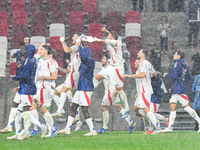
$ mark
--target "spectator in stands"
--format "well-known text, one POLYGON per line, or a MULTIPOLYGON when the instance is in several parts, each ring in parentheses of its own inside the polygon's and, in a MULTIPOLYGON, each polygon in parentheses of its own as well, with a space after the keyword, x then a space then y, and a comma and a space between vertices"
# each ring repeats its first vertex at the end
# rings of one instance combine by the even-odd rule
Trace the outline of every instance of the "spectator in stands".
POLYGON ((185 6, 184 2, 185 4, 184 0, 170 0, 169 3, 168 10, 171 12, 184 12, 185 10, 185 6))
MULTIPOLYGON (((194 79, 192 87, 192 91, 196 93, 195 94, 193 105, 193 108, 196 112, 199 117, 200 113, 200 75, 197 75, 194 79)), ((198 130, 199 126, 198 128, 198 123, 199 122, 195 121, 195 130, 198 130)))
POLYGON ((160 50, 158 50, 157 45, 154 43, 148 44, 149 46, 149 61, 152 65, 156 71, 160 71, 161 73, 161 59, 160 50))
MULTIPOLYGON (((141 14, 143 11, 144 0, 139 0, 139 10, 141 14)), ((134 11, 138 10, 137 9, 137 0, 132 0, 133 8, 134 11)))
POLYGON ((21 63, 24 59, 25 53, 26 55, 25 47, 25 43, 23 42, 21 43, 20 44, 20 49, 22 50, 17 51, 17 52, 10 56, 10 62, 14 59, 12 58, 16 58, 16 75, 19 75, 19 71, 20 67, 17 67, 20 65, 20 61, 21 63))
POLYGON ((193 64, 192 71, 192 75, 196 75, 200 74, 200 47, 199 45, 196 49, 196 54, 195 54, 190 58, 194 61, 193 64))
POLYGON ((200 23, 198 22, 197 13, 198 15, 199 2, 196 2, 196 0, 190 0, 189 4, 188 5, 188 11, 189 27, 188 42, 189 42, 188 45, 191 49, 192 45, 192 35, 193 37, 193 47, 196 48, 198 43, 198 39, 199 27, 200 23))
POLYGON ((167 16, 162 16, 161 19, 161 23, 158 27, 157 30, 160 31, 160 41, 161 39, 160 43, 161 49, 161 53, 162 53, 164 52, 164 48, 165 48, 165 53, 168 53, 168 42, 169 34, 171 31, 171 26, 169 25, 167 16))
POLYGON ((170 72, 173 64, 174 64, 173 58, 175 53, 179 50, 179 46, 177 42, 175 41, 173 41, 172 44, 172 49, 173 50, 169 51, 168 57, 169 55, 169 67, 168 72, 170 72))
POLYGON ((126 49, 126 45, 127 44, 123 43, 122 47, 123 57, 124 61, 125 59, 124 68, 125 74, 131 75, 132 73, 131 67, 130 64, 130 54, 128 50, 126 49))
POLYGON ((30 43, 30 41, 28 37, 25 37, 24 39, 25 45, 29 45, 30 43))

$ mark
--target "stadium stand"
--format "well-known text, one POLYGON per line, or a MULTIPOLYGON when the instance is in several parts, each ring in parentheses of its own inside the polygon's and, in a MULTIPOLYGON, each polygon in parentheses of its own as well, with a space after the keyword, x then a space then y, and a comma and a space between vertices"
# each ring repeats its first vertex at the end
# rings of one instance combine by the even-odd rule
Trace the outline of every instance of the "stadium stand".
POLYGON ((14 11, 13 14, 13 24, 21 24, 28 25, 28 13, 24 11, 14 11))
POLYGON ((11 49, 19 49, 20 47, 20 43, 24 41, 25 36, 13 36, 11 40, 11 49))
POLYGON ((68 12, 75 11, 79 11, 79 0, 65 0, 64 3, 64 11, 70 13, 68 12))
POLYGON ((88 24, 94 23, 98 23, 102 24, 103 21, 102 14, 101 12, 88 12, 88 24))
POLYGON ((17 12, 15 11, 20 11, 21 12, 25 11, 25 0, 11 0, 11 8, 10 8, 12 13, 17 12))
POLYGON ((46 39, 45 36, 32 36, 30 39, 30 44, 33 44, 36 48, 37 50, 39 48, 42 43, 46 43, 46 39))
POLYGON ((27 35, 27 28, 28 26, 24 24, 14 24, 13 27, 13 33, 12 31, 13 36, 22 36, 26 37, 27 35))
POLYGON ((33 13, 35 11, 42 11, 43 9, 42 5, 43 7, 43 1, 41 0, 30 0, 29 3, 29 12, 33 13))
POLYGON ((97 4, 96 0, 82 0, 82 11, 85 12, 95 12, 97 8, 97 4))
POLYGON ((60 23, 52 23, 54 24, 50 24, 50 37, 57 36, 65 36, 65 25, 60 23))
POLYGON ((8 38, 8 25, 6 24, 0 24, 0 36, 4 36, 8 38))
POLYGON ((1 45, 0 49, 3 50, 7 50, 7 44, 8 42, 7 37, 3 36, 0 36, 0 45, 1 45))
POLYGON ((55 11, 60 11, 61 9, 61 0, 46 0, 46 8, 47 12, 50 12, 48 13, 55 11))
POLYGON ((6 0, 1 0, 0 3, 0 11, 5 11, 6 13, 7 9, 8 1, 6 0))
POLYGON ((50 37, 49 44, 50 44, 52 49, 59 50, 63 49, 62 45, 60 41, 60 36, 58 37, 50 37))
POLYGON ((9 70, 9 75, 11 76, 15 76, 16 74, 16 62, 11 62, 13 63, 10 63, 9 68, 10 72, 9 70))
POLYGON ((0 11, 0 24, 6 24, 8 27, 9 23, 9 13, 4 11, 0 11))
MULTIPOLYGON (((63 68, 63 62, 57 62, 59 67, 63 68)), ((60 71, 59 70, 57 75, 60 76, 64 76, 64 74, 60 71)))
POLYGON ((61 11, 53 11, 55 12, 51 12, 50 15, 50 24, 54 23, 58 23, 65 24, 65 13, 61 11))

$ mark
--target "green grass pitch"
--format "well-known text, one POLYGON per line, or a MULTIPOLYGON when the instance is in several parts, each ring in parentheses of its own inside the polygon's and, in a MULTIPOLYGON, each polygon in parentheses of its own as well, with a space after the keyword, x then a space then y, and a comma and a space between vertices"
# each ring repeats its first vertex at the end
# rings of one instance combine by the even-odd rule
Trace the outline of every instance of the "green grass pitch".
POLYGON ((61 134, 56 137, 52 138, 47 138, 41 139, 39 134, 30 138, 22 141, 16 140, 7 140, 6 137, 14 135, 14 132, 6 134, 0 134, 0 149, 3 150, 77 150, 81 149, 86 150, 94 150, 98 149, 107 150, 122 150, 120 149, 129 150, 200 150, 200 134, 197 134, 197 131, 175 131, 172 133, 168 133, 157 135, 145 135, 141 134, 145 131, 135 131, 131 134, 128 133, 128 131, 110 131, 107 133, 99 134, 96 136, 84 137, 83 134, 88 133, 85 131, 81 131, 77 132, 72 132, 68 135, 61 134))

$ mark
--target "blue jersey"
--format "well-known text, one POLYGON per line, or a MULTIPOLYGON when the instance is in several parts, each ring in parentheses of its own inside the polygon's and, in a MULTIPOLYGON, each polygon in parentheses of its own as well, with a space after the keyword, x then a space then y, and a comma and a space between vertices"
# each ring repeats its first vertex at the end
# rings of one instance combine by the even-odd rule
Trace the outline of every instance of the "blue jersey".
POLYGON ((78 84, 78 90, 81 91, 92 91, 94 90, 93 79, 94 74, 93 76, 93 74, 95 66, 95 62, 93 58, 91 57, 91 53, 89 49, 88 48, 84 48, 81 46, 79 46, 79 51, 81 62, 81 64, 79 68, 79 72, 80 74, 78 84))
MULTIPOLYGON (((21 54, 21 50, 17 51, 17 52, 13 54, 14 58, 16 58, 16 63, 17 65, 17 62, 20 62, 21 54)), ((17 76, 20 72, 20 68, 16 65, 16 74, 17 76)))
POLYGON ((197 75, 194 79, 192 87, 192 91, 196 92, 195 93, 194 101, 193 104, 193 108, 194 110, 199 109, 200 109, 200 75, 197 75))
POLYGON ((153 89, 153 93, 151 99, 151 101, 152 103, 161 104, 162 98, 162 91, 161 87, 162 83, 162 79, 161 79, 159 74, 157 72, 157 77, 155 77, 151 78, 151 84, 153 89))
POLYGON ((20 74, 15 76, 13 79, 15 81, 20 81, 20 86, 18 92, 19 94, 26 95, 35 95, 36 93, 35 76, 37 66, 36 63, 35 59, 33 57, 36 51, 35 46, 31 45, 26 45, 25 48, 26 52, 25 59, 22 63, 22 65, 20 69, 20 74))
POLYGON ((186 81, 187 83, 190 79, 191 81, 191 75, 187 68, 187 66, 182 59, 177 59, 172 67, 171 71, 172 72, 168 74, 165 76, 172 80, 173 86, 172 90, 172 94, 186 94, 186 81))

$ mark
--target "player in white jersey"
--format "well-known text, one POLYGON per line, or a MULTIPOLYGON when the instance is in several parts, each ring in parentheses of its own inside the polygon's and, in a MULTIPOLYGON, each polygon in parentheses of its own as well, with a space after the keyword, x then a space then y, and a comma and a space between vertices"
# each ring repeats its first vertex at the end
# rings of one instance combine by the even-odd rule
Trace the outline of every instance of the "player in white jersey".
POLYGON ((37 93, 35 98, 34 99, 35 103, 39 106, 41 106, 40 110, 43 115, 44 118, 47 123, 51 128, 52 129, 51 136, 48 137, 54 137, 56 133, 57 129, 55 126, 53 119, 50 114, 48 110, 50 109, 51 103, 51 99, 49 99, 49 97, 51 90, 51 80, 56 80, 57 78, 56 68, 53 61, 49 56, 49 55, 51 52, 51 47, 47 45, 43 45, 40 51, 40 56, 42 57, 39 61, 38 67, 37 70, 37 93))
POLYGON ((100 80, 104 79, 104 78, 108 79, 109 78, 116 88, 117 92, 118 93, 125 104, 125 108, 126 110, 122 116, 121 118, 126 118, 127 115, 130 114, 130 110, 125 92, 123 90, 123 84, 124 66, 124 61, 122 57, 122 51, 121 49, 122 43, 116 39, 118 39, 118 36, 116 32, 113 31, 109 32, 105 27, 101 29, 104 31, 108 33, 107 39, 102 39, 94 38, 94 42, 95 41, 103 42, 109 45, 108 48, 109 52, 110 50, 111 57, 110 62, 110 66, 109 70, 107 69, 105 69, 98 73, 95 77, 94 82, 94 86, 96 86, 100 80))
MULTIPOLYGON (((108 107, 113 104, 118 112, 123 115, 125 111, 126 110, 122 107, 121 106, 121 102, 118 96, 119 95, 114 95, 116 94, 116 90, 115 86, 111 83, 110 79, 103 79, 103 81, 105 89, 105 94, 103 98, 101 108, 103 112, 103 127, 99 130, 96 132, 103 133, 108 131, 108 124, 109 118, 108 107)), ((133 122, 129 115, 125 118, 125 119, 129 125, 130 133, 132 133, 134 126, 135 128, 136 123, 133 122)), ((102 60, 102 64, 104 67, 103 69, 109 68, 110 67, 108 59, 108 55, 107 54, 103 56, 101 62, 102 60)))
POLYGON ((146 60, 146 57, 148 53, 148 51, 144 50, 140 50, 137 55, 137 59, 138 57, 140 60, 140 61, 137 73, 139 74, 131 75, 124 75, 124 77, 135 78, 137 79, 138 90, 137 102, 137 107, 144 110, 150 120, 156 129, 152 134, 158 134, 162 133, 159 126, 158 127, 158 123, 154 115, 150 110, 150 105, 151 95, 153 94, 153 90, 151 84, 151 77, 156 76, 157 76, 157 74, 150 63, 146 60))
POLYGON ((78 72, 81 63, 78 46, 76 41, 79 37, 81 35, 80 33, 76 33, 72 38, 74 46, 70 47, 68 47, 65 43, 65 39, 64 37, 60 37, 60 40, 62 45, 65 52, 66 53, 70 53, 71 55, 71 61, 70 66, 71 64, 70 73, 66 79, 63 86, 61 90, 60 100, 57 112, 58 113, 53 116, 60 116, 62 115, 61 111, 66 100, 66 94, 68 90, 72 90, 74 96, 75 92, 76 88, 77 90, 79 75, 79 70, 78 72))

